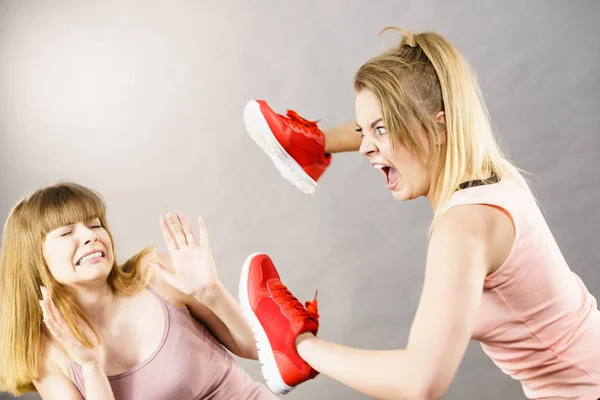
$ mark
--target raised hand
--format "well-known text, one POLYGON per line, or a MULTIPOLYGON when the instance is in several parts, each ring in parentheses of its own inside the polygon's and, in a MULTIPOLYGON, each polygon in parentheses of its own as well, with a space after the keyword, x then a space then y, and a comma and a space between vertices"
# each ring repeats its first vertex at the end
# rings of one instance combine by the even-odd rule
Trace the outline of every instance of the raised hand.
MULTIPOLYGON (((41 287, 42 296, 42 300, 39 301, 43 314, 43 321, 52 335, 66 350, 73 361, 82 366, 89 364, 100 363, 100 358, 98 346, 91 348, 85 347, 74 335, 56 308, 48 291, 45 287, 41 287)), ((86 326, 83 330, 89 338, 94 338, 93 332, 86 326)))
POLYGON ((183 213, 177 213, 177 216, 167 211, 166 218, 160 217, 160 224, 165 242, 172 262, 170 268, 159 261, 149 263, 150 266, 154 267, 169 284, 182 292, 200 299, 209 291, 220 284, 208 241, 208 234, 204 220, 200 217, 198 221, 200 232, 198 243, 183 213))

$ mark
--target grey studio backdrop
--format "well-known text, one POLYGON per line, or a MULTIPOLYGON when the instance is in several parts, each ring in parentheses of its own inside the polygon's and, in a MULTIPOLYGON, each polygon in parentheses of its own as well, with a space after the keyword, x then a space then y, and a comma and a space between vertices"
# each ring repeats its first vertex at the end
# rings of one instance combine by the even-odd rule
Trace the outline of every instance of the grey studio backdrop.
MULTIPOLYGON (((359 154, 337 154, 314 196, 305 196, 281 178, 268 159, 245 134, 241 114, 247 99, 265 98, 281 113, 290 107, 327 128, 354 118, 353 74, 363 61, 396 43, 394 34, 376 35, 386 25, 441 32, 463 52, 477 72, 496 129, 516 164, 533 174, 531 180, 549 224, 572 269, 580 275, 592 293, 600 299, 599 213, 600 89, 600 3, 593 1, 339 1, 154 1, 79 2, 55 0, 0 1, 0 216, 2 224, 17 199, 34 189, 66 178, 99 190, 106 199, 118 257, 122 260, 150 243, 165 251, 157 219, 167 209, 184 211, 190 220, 205 216, 220 277, 237 298, 238 275, 246 255, 258 251, 268 252, 277 264, 284 281, 302 300, 310 300, 318 288, 322 337, 350 346, 377 350, 404 347, 422 288, 427 230, 432 212, 424 199, 400 204, 386 191, 383 178, 359 154)), ((524 399, 520 385, 497 369, 476 343, 472 343, 445 399, 524 399)), ((361 399, 368 398, 322 375, 289 394, 286 399, 361 399)), ((262 380, 257 362, 239 361, 256 380, 262 380)))

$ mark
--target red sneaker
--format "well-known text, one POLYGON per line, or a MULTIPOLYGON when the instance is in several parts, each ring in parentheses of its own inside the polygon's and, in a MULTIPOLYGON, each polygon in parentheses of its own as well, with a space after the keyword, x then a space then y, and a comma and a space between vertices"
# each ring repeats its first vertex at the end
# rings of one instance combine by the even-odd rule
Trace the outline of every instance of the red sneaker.
POLYGON ((299 116, 296 112, 289 109, 286 116, 275 113, 264 100, 252 100, 244 107, 244 122, 247 130, 252 139, 256 142, 271 159, 282 175, 304 193, 313 195, 319 179, 331 162, 331 154, 325 154, 325 136, 314 121, 309 121, 299 116))
POLYGON ((276 394, 284 394, 289 392, 297 385, 318 375, 318 372, 305 362, 298 354, 295 343, 296 338, 300 333, 311 332, 316 335, 318 330, 318 315, 316 298, 311 302, 306 302, 306 309, 299 301, 282 283, 275 267, 268 255, 260 253, 256 253, 248 256, 242 270, 239 291, 239 297, 243 314, 251 327, 257 343, 259 359, 263 376, 269 389, 276 394))

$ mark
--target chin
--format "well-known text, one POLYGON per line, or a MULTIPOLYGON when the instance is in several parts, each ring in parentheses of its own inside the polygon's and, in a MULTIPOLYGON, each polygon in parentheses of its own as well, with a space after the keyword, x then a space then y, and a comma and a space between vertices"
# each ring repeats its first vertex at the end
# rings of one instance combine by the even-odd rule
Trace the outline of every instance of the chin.
POLYGON ((394 198, 399 201, 407 201, 412 199, 412 198, 409 193, 404 186, 391 191, 394 198))
POLYGON ((112 265, 105 262, 104 263, 87 267, 87 269, 81 269, 78 273, 81 281, 95 281, 102 278, 106 279, 112 270, 112 265))
POLYGON ((397 200, 400 201, 406 201, 411 200, 409 197, 405 196, 405 194, 401 192, 392 192, 393 197, 397 200))

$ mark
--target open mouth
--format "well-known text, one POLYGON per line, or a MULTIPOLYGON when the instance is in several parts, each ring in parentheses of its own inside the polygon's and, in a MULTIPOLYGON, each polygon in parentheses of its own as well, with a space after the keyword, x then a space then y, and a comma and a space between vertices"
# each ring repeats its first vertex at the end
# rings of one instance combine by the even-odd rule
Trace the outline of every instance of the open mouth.
POLYGON ((81 258, 76 262, 76 266, 81 266, 90 263, 97 262, 104 259, 105 257, 105 253, 101 251, 97 251, 86 255, 81 258))
POLYGON ((390 166, 382 164, 374 164, 373 166, 378 169, 379 169, 385 174, 386 178, 386 187, 389 189, 394 189, 397 185, 399 181, 399 176, 398 171, 394 168, 390 166))

